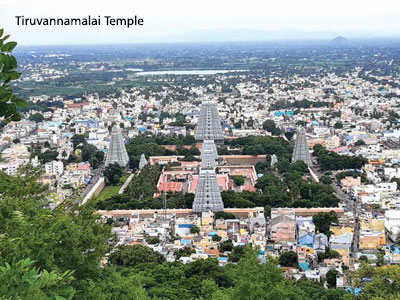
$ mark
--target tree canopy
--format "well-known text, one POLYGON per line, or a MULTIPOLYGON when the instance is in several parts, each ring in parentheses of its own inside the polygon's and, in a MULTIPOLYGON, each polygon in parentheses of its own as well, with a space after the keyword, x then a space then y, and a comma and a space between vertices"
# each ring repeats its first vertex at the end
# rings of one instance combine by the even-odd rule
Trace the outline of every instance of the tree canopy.
POLYGON ((114 163, 107 166, 104 171, 104 177, 106 178, 107 182, 113 185, 116 185, 120 183, 120 180, 123 174, 123 168, 116 163, 114 163))
POLYGON ((0 119, 2 119, 6 122, 13 121, 20 121, 22 116, 19 112, 19 108, 24 107, 27 105, 26 101, 21 99, 15 95, 13 91, 11 82, 20 78, 21 73, 17 72, 17 68, 18 66, 17 61, 12 54, 12 52, 17 45, 17 43, 13 41, 6 42, 10 36, 9 35, 3 36, 4 30, 0 28, 0 119))
POLYGON ((340 155, 334 152, 326 150, 322 145, 318 144, 313 147, 313 154, 317 159, 318 164, 320 165, 322 170, 331 170, 354 169, 361 169, 362 166, 367 163, 367 159, 361 156, 352 156, 340 155))

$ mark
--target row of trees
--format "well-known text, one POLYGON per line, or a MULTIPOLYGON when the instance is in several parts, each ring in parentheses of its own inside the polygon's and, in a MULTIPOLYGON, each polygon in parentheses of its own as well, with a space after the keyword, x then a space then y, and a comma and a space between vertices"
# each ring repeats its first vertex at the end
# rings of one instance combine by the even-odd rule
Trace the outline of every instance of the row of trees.
POLYGON ((364 157, 358 156, 352 156, 340 155, 334 152, 326 150, 322 145, 318 144, 313 147, 313 154, 317 159, 318 164, 320 165, 321 169, 325 171, 330 170, 354 169, 361 169, 363 165, 367 163, 367 161, 364 157))
POLYGON ((131 140, 127 146, 127 151, 130 159, 129 163, 131 168, 138 168, 139 163, 141 155, 144 154, 147 158, 150 156, 173 155, 179 155, 183 156, 187 159, 196 155, 200 155, 200 151, 194 146, 195 141, 193 136, 178 136, 176 137, 137 137, 131 140), (177 145, 176 151, 171 151, 161 146, 162 145, 177 145), (188 149, 186 149, 187 144, 192 146, 188 149))
POLYGON ((225 141, 225 144, 241 148, 240 154, 255 155, 270 154, 268 155, 276 154, 279 158, 285 157, 289 159, 291 155, 292 149, 291 145, 286 141, 282 138, 271 137, 267 136, 250 136, 246 137, 230 140, 225 141))
MULTIPOLYGON (((153 198, 153 196, 149 196, 143 197, 139 199, 131 195, 125 194, 120 195, 116 195, 96 203, 96 208, 103 210, 128 209, 163 209, 163 202, 161 196, 157 198, 153 198)), ((186 193, 188 194, 178 193, 167 193, 167 208, 192 208, 192 204, 194 200, 194 194, 186 193)))
POLYGON ((161 172, 160 167, 157 165, 153 166, 147 165, 134 177, 128 186, 126 190, 127 194, 132 196, 135 198, 140 199, 144 197, 148 197, 153 196, 153 194, 157 192, 157 183, 159 179, 161 172))
POLYGON ((315 101, 303 100, 292 102, 282 100, 275 102, 271 104, 271 110, 293 109, 299 109, 304 108, 306 109, 312 107, 331 107, 333 103, 322 101, 315 101))

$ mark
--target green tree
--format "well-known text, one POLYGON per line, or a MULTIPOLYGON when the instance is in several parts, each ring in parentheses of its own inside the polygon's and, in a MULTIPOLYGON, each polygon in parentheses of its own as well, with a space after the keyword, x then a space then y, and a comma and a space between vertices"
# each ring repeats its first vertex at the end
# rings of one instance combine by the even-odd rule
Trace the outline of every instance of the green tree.
POLYGON ((352 282, 355 287, 359 287, 363 290, 357 298, 357 299, 364 300, 383 300, 400 299, 400 268, 396 266, 374 267, 364 263, 356 272, 351 274, 351 278, 352 282))
POLYGON ((283 185, 283 184, 279 177, 278 177, 271 173, 265 173, 260 179, 259 177, 255 186, 257 188, 263 190, 268 186, 276 186, 283 185))
POLYGON ((190 233, 193 234, 198 234, 200 233, 200 229, 195 225, 190 228, 190 233))
POLYGON ((231 240, 227 240, 225 241, 224 241, 219 244, 219 248, 220 252, 231 251, 233 250, 233 242, 231 240))
POLYGON ((385 265, 385 252, 383 250, 379 250, 377 254, 377 259, 376 264, 379 268, 380 267, 385 265))
POLYGON ((233 175, 235 176, 231 176, 231 177, 233 181, 236 186, 240 186, 244 185, 245 181, 243 177, 244 176, 237 175, 233 175))
POLYGON ((84 281, 80 285, 76 295, 76 299, 89 300, 97 299, 98 300, 151 300, 145 289, 142 286, 140 276, 133 274, 124 274, 113 267, 107 267, 98 272, 97 276, 84 281))
POLYGON ((325 259, 329 259, 336 258, 340 257, 340 253, 334 250, 328 248, 324 251, 326 252, 318 252, 317 257, 318 255, 318 262, 320 263, 324 261, 325 259))
POLYGON ((12 264, 5 263, 5 265, 0 268, 0 295, 1 299, 39 300, 54 299, 54 300, 69 299, 73 299, 76 290, 70 285, 74 279, 71 271, 66 271, 62 273, 58 273, 54 271, 40 270, 32 265, 35 262, 29 259, 24 259, 12 264))
POLYGON ((92 157, 97 150, 97 148, 93 145, 89 144, 85 144, 82 149, 81 154, 83 162, 84 161, 90 161, 92 157))
POLYGON ((63 203, 54 209, 49 209, 48 188, 37 181, 41 172, 34 169, 25 169, 21 171, 25 176, 10 177, 0 171, 0 188, 2 192, 0 196, 0 238, 0 264, 7 262, 11 264, 28 257, 35 261, 35 266, 50 271, 64 272, 68 270, 75 270, 74 276, 78 279, 86 278, 96 273, 100 267, 100 261, 108 248, 107 242, 111 235, 109 226, 98 222, 99 216, 93 213, 93 208, 90 203, 79 207, 72 206, 66 211, 63 203))
POLYGON ((139 163, 141 155, 145 154, 146 157, 153 156, 165 155, 167 151, 153 140, 144 140, 140 138, 136 138, 131 140, 127 146, 127 150, 130 160, 130 168, 138 168, 139 163))
POLYGON ((337 279, 338 271, 334 270, 329 270, 326 275, 326 277, 328 288, 336 288, 337 279))
POLYGON ((86 139, 84 135, 76 134, 72 136, 71 140, 73 144, 74 149, 75 149, 80 145, 85 145, 86 143, 86 139))
POLYGON ((305 294, 302 299, 309 299, 330 300, 354 300, 353 295, 346 291, 342 289, 326 289, 319 283, 314 282, 306 279, 301 279, 296 282, 296 286, 291 288, 297 288, 305 294))
POLYGON ((16 96, 13 92, 12 86, 11 82, 20 78, 21 73, 17 72, 17 68, 18 66, 17 61, 13 55, 11 54, 17 44, 16 42, 6 42, 10 35, 3 36, 4 30, 0 28, 0 119, 3 119, 3 122, 16 121, 21 120, 22 116, 19 112, 19 108, 26 107, 27 103, 23 100, 16 96))
POLYGON ((107 180, 110 184, 115 185, 120 183, 120 180, 123 174, 123 168, 116 163, 114 163, 107 166, 104 171, 104 175, 107 180))
POLYGON ((269 132, 273 135, 280 135, 281 132, 279 128, 278 128, 273 120, 265 120, 263 123, 263 129, 269 132))
POLYGON ((229 256, 229 261, 232 262, 237 262, 245 255, 247 248, 250 248, 246 246, 235 246, 234 248, 233 246, 232 252, 229 256))
POLYGON ((330 227, 332 223, 337 223, 338 221, 337 214, 334 212, 330 212, 328 213, 319 213, 313 216, 313 221, 316 228, 317 232, 326 234, 326 235, 330 236, 330 227))
POLYGON ((94 169, 97 169, 104 159, 104 152, 100 151, 93 145, 89 144, 85 144, 82 148, 81 156, 83 161, 88 161, 94 169))
POLYGON ((159 244, 160 241, 158 237, 153 237, 151 238, 150 238, 147 240, 148 244, 155 245, 155 244, 159 244))
POLYGON ((285 135, 288 140, 289 140, 290 142, 293 137, 295 133, 296 132, 290 131, 286 132, 285 131, 285 135))
POLYGON ((155 192, 157 192, 157 183, 159 179, 161 173, 160 169, 158 165, 152 166, 147 164, 140 172, 137 176, 134 177, 126 189, 126 193, 136 198, 140 199, 144 197, 152 197, 155 192))
POLYGON ((221 211, 217 212, 216 211, 214 215, 215 219, 234 219, 236 218, 234 214, 229 213, 221 211))
POLYGON ((334 124, 334 128, 336 129, 340 129, 344 127, 343 126, 342 122, 338 121, 334 124))
POLYGON ((355 146, 359 146, 366 145, 365 141, 361 139, 359 140, 357 140, 354 144, 355 146))
POLYGON ((145 246, 139 245, 132 245, 134 246, 126 245, 122 245, 117 247, 114 251, 112 251, 109 257, 109 263, 114 266, 133 267, 141 267, 154 265, 162 263, 165 259, 163 255, 145 246))
POLYGON ((329 185, 333 183, 331 182, 333 182, 331 177, 326 175, 322 175, 324 176, 321 176, 320 181, 324 184, 329 185))
POLYGON ((221 236, 217 235, 213 235, 212 237, 212 241, 216 241, 218 242, 223 238, 221 236))
POLYGON ((178 260, 182 257, 187 257, 191 255, 191 254, 196 252, 195 250, 189 247, 185 247, 180 249, 174 253, 176 261, 177 260, 178 260))
POLYGON ((58 152, 55 150, 46 150, 46 151, 40 154, 39 153, 38 159, 44 164, 48 162, 50 162, 57 159, 58 156, 58 152))
POLYGON ((298 265, 298 254, 292 251, 284 251, 279 257, 279 264, 286 267, 297 267, 298 265))
POLYGON ((244 193, 236 193, 232 190, 227 190, 229 191, 223 191, 221 194, 223 202, 225 207, 255 207, 255 203, 243 197, 244 193))
POLYGON ((239 261, 234 280, 234 286, 232 289, 230 299, 235 300, 249 299, 260 300, 276 299, 285 300, 296 300, 305 299, 303 292, 292 285, 283 279, 281 272, 276 266, 276 261, 270 260, 264 264, 260 264, 254 252, 248 249, 244 257, 239 261))
POLYGON ((30 121, 36 121, 34 122, 39 123, 43 121, 44 119, 44 118, 43 114, 39 113, 36 113, 29 116, 29 118, 30 121))

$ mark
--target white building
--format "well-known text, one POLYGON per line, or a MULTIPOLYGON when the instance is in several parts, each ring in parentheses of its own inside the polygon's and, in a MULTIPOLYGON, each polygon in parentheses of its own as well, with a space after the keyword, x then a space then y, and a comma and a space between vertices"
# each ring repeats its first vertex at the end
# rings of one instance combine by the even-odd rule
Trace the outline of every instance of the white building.
POLYGON ((400 232, 400 210, 387 210, 385 213, 385 230, 390 239, 394 241, 396 240, 397 236, 400 232))
POLYGON ((14 162, 0 163, 0 171, 2 171, 6 173, 7 175, 11 176, 15 176, 17 173, 18 169, 20 165, 17 161, 12 161, 14 162))
POLYGON ((53 160, 55 161, 47 162, 45 165, 45 172, 48 174, 59 174, 61 175, 64 171, 64 166, 62 162, 61 161, 57 161, 53 160))

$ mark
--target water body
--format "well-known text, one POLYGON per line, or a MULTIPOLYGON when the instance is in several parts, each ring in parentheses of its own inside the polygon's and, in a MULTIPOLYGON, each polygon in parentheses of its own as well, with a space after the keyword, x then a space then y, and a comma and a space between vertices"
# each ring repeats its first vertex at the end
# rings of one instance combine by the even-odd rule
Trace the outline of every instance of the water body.
POLYGON ((211 75, 228 73, 237 72, 245 72, 249 70, 169 70, 167 71, 152 71, 140 72, 136 73, 136 75, 141 76, 146 76, 165 75, 211 75))

